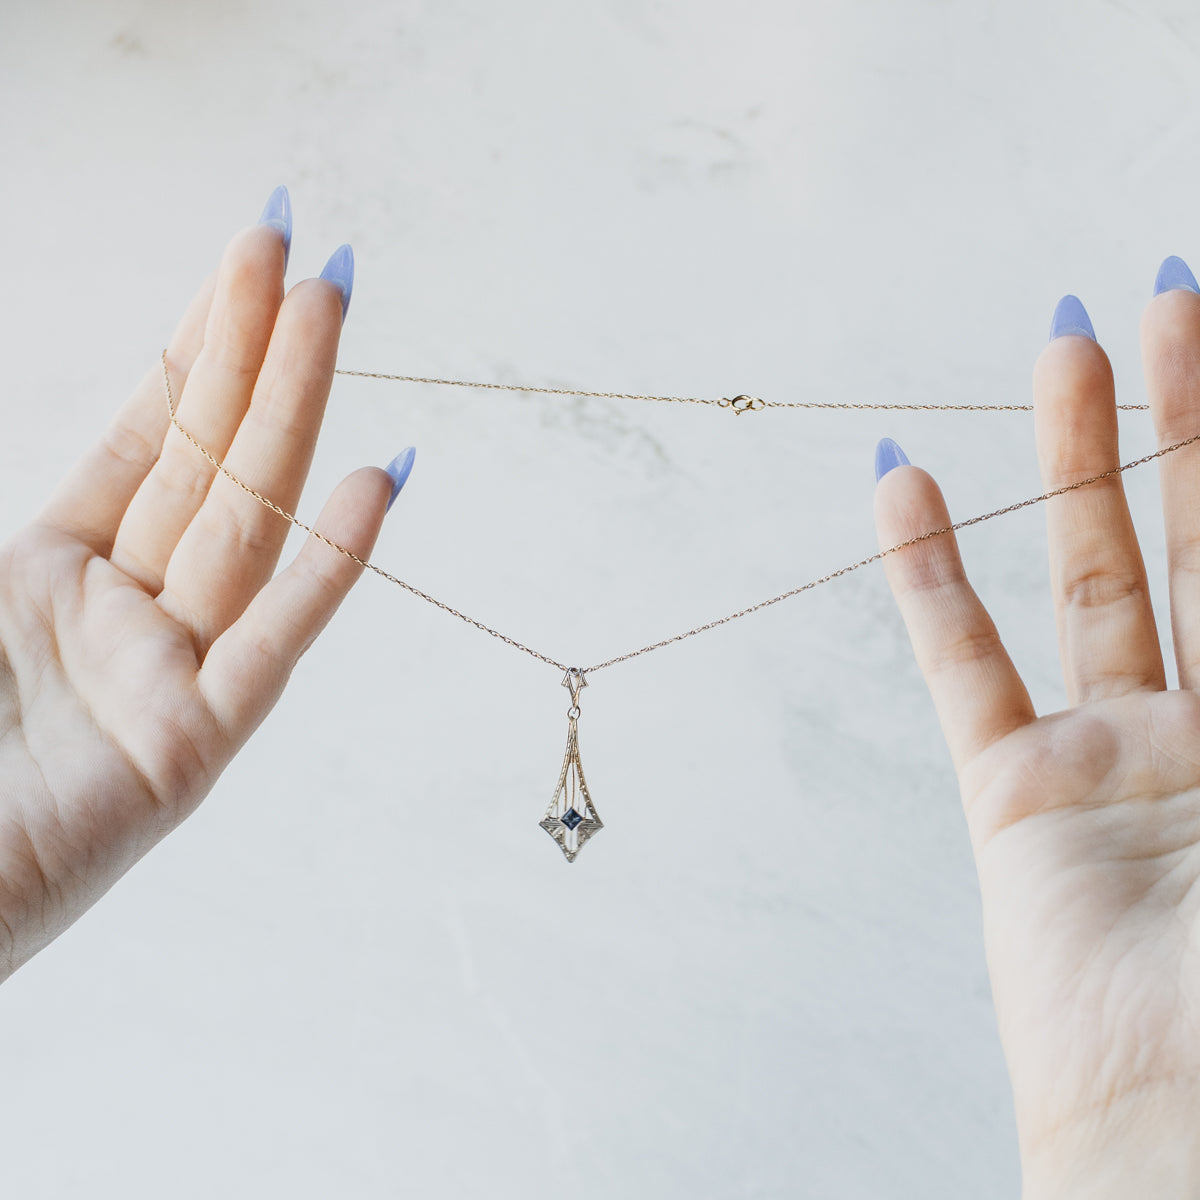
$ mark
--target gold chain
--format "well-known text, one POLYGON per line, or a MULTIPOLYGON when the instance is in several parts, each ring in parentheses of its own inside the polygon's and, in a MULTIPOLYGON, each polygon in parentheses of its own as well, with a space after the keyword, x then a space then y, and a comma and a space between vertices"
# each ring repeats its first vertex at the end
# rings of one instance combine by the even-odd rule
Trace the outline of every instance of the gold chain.
MULTIPOLYGON (((353 561, 434 606, 521 651, 560 670, 586 675, 721 626, 848 574, 916 544, 1010 513, 1114 476, 1200 441, 1199 433, 1137 459, 1079 481, 909 539, 766 600, 674 636, 586 668, 574 668, 537 651, 434 598, 351 551, 307 525, 238 478, 210 453, 178 420, 167 367, 167 351, 163 349, 162 362, 171 424, 221 473, 256 500, 291 523, 353 561)), ((734 407, 734 412, 755 411, 760 407, 966 411, 1031 411, 1033 406, 840 404, 765 402, 737 407, 735 402, 758 400, 744 395, 728 400, 574 391, 566 389, 534 388, 338 370, 334 373, 406 381, 596 397, 696 403, 734 407)), ((1149 405, 1120 405, 1125 409, 1147 409, 1149 405)))
MULTIPOLYGON (((335 374, 387 380, 472 388, 612 399, 624 399, 671 403, 686 403, 730 408, 737 414, 771 408, 819 410, 864 411, 1032 412, 1033 405, 951 404, 921 404, 765 401, 760 398, 743 394, 720 399, 593 391, 443 379, 340 369, 336 369, 335 374)), ((1148 404, 1119 404, 1117 409, 1131 411, 1147 411, 1148 404)))

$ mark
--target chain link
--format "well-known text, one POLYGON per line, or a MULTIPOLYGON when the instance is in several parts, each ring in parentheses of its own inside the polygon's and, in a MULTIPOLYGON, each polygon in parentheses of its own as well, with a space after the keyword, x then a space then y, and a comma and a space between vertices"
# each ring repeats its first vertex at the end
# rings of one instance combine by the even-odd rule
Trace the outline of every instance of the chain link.
MULTIPOLYGON (((164 348, 162 362, 171 424, 222 474, 255 499, 294 525, 368 570, 438 608, 538 660, 565 672, 577 671, 587 675, 697 635, 733 621, 834 580, 916 544, 1023 509, 1122 473, 1199 441, 1200 433, 1176 442, 1130 462, 1042 494, 921 534, 763 601, 673 636, 585 668, 573 668, 525 645, 416 588, 313 529, 238 478, 210 453, 178 420, 164 348)), ((566 389, 534 388, 338 370, 337 374, 417 382, 622 399, 637 399, 731 406, 733 401, 596 392, 578 392, 566 389)), ((1031 411, 1033 406, 903 405, 761 402, 766 407, 859 409, 895 409, 971 411, 1031 411)), ((1123 405, 1125 409, 1147 409, 1148 405, 1123 405)), ((744 405, 735 412, 754 411, 750 405, 744 405)), ((740 395, 734 399, 745 401, 755 398, 740 395)))
MULTIPOLYGON (((862 411, 1021 412, 1033 412, 1033 405, 1005 404, 936 404, 862 403, 789 401, 767 401, 745 394, 717 399, 696 397, 594 391, 444 379, 341 369, 336 369, 335 374, 376 379, 483 389, 526 392, 542 394, 704 405, 732 409, 736 414, 767 409, 788 409, 862 411)), ((1148 404, 1119 404, 1116 408, 1127 411, 1148 411, 1148 404)))
POLYGON ((566 665, 522 644, 498 631, 442 602, 384 570, 304 523, 237 477, 208 451, 178 420, 167 368, 166 349, 162 358, 171 424, 223 475, 262 504, 287 520, 292 524, 358 564, 425 601, 515 648, 563 671, 570 670, 566 665))
POLYGON ((613 658, 586 669, 590 673, 633 658, 740 618, 831 581, 914 545, 1042 502, 1096 482, 1115 476, 1200 440, 1198 433, 1145 456, 1096 475, 1019 502, 919 535, 766 600, 678 635, 613 658))

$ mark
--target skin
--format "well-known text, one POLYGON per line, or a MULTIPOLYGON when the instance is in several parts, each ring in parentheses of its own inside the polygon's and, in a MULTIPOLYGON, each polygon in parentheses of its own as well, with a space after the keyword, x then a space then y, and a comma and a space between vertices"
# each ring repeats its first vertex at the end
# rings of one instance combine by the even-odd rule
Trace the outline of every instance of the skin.
MULTIPOLYGON (((1039 719, 986 611, 966 579, 954 537, 947 534, 883 559, 953 756, 979 876, 988 961, 1002 1041, 1012 1079, 1026 1197, 1195 1196, 1200 1185, 1200 574, 1200 444, 1160 460, 1174 643, 1181 689, 1167 692, 1143 563, 1119 476, 1047 502, 1051 584, 1070 708, 1039 719)), ((274 573, 289 526, 215 471, 169 424, 159 364, 154 364, 97 447, 65 479, 40 515, 0 549, 0 980, 50 942, 197 806, 279 697, 295 664, 336 610, 362 569, 311 537, 287 569, 274 573)), ((341 324, 341 294, 332 282, 309 278, 284 295, 283 236, 262 225, 238 233, 172 336, 167 361, 181 422, 238 476, 292 511, 304 485, 332 381, 341 324)), ((1075 334, 1050 342, 1036 363, 1033 380, 1039 459, 1047 490, 1118 465, 1113 373, 1102 348, 1075 334)), ((1149 401, 1161 445, 1200 429, 1200 295, 1173 290, 1151 300, 1141 322, 1149 401)), ((374 547, 392 487, 386 472, 367 467, 346 478, 325 505, 316 528, 365 558, 374 547)), ((937 484, 919 467, 897 467, 876 488, 876 517, 883 547, 951 522, 937 484)))
MULTIPOLYGON (((1160 460, 1174 650, 1181 687, 1169 692, 1141 554, 1119 475, 1047 501, 1050 579, 1069 708, 1039 718, 986 610, 967 580, 952 534, 884 557, 885 568, 953 756, 979 879, 986 950, 1001 1038, 1012 1082, 1026 1197, 1200 1196, 1200 686, 1200 446, 1189 446, 1160 460)), ((1051 340, 1035 363, 1033 386, 1038 453, 1045 489, 1051 490, 1118 465, 1116 401, 1111 366, 1102 348, 1083 335, 1051 340)), ((1160 446, 1200 430, 1200 295, 1173 289, 1151 299, 1141 319, 1141 341, 1148 397, 1160 446)), ((942 494, 926 471, 907 465, 885 474, 876 490, 876 519, 882 547, 950 523, 942 494)))
MULTIPOLYGON (((363 568, 310 536, 294 561, 272 579, 290 525, 217 472, 169 422, 161 363, 154 364, 94 449, 73 469, 35 520, 0 548, 0 980, 68 927, 149 849, 191 813, 278 699, 295 664, 334 613, 363 568)), ((180 421, 236 475, 292 512, 307 476, 333 377, 342 320, 341 290, 326 279, 305 279, 284 295, 284 243, 277 229, 255 225, 231 239, 218 270, 199 291, 169 342, 167 361, 180 421)), ((363 467, 337 486, 314 528, 365 558, 375 543, 392 489, 385 471, 363 467)))

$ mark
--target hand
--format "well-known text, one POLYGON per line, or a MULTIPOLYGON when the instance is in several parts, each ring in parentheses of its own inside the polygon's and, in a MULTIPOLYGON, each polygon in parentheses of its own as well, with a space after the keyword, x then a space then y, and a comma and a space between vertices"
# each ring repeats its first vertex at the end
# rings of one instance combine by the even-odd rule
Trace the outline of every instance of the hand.
MULTIPOLYGON (((100 442, 70 473, 37 519, 0 549, 0 981, 68 926, 147 850, 192 812, 279 697, 296 662, 334 613, 363 568, 310 536, 293 563, 272 579, 290 525, 223 476, 170 424, 161 363, 157 359, 100 442)), ((168 347, 167 362, 179 421, 235 475, 293 513, 310 465, 332 379, 353 266, 348 247, 334 254, 323 278, 301 281, 284 297, 284 269, 291 223, 282 189, 267 206, 280 219, 248 228, 232 239, 219 266, 187 310, 168 347)), ((369 555, 393 493, 393 480, 383 469, 363 468, 342 481, 321 513, 316 529, 363 557, 369 555)))
MULTIPOLYGON (((1200 612, 1200 446, 1189 446, 1160 459, 1173 634, 1181 690, 1168 691, 1143 562, 1119 474, 1047 501, 1051 585, 1069 708, 1039 719, 986 611, 966 579, 953 534, 933 538, 883 560, 953 757, 980 882, 985 942, 999 1028, 1012 1082, 1026 1198, 1200 1195, 1200 612)), ((1084 332, 1051 339, 1034 366, 1033 385, 1038 455, 1046 491, 1092 476, 1119 465, 1113 372, 1102 348, 1084 332)), ((1166 289, 1148 303, 1140 325, 1147 389, 1160 446, 1200 432, 1200 294, 1166 289)), ((941 493, 926 472, 905 464, 883 474, 875 495, 881 547, 951 523, 941 493)), ((1075 312, 1078 327, 1091 326, 1075 298, 1065 298, 1056 314, 1056 330, 1075 312)))

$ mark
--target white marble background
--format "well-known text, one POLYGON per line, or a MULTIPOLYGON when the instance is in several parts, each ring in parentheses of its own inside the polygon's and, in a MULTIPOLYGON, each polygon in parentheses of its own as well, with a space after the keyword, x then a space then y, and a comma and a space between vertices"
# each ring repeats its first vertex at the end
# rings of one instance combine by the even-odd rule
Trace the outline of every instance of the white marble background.
MULTIPOLYGON (((289 693, 199 812, 0 992, 0 1193, 15 1200, 237 1196, 554 1200, 832 1197, 1009 1200, 1020 1191, 1014 1124, 983 957, 975 877, 952 768, 878 565, 740 622, 593 676, 580 727, 583 762, 606 828, 570 868, 538 826, 561 762, 566 697, 555 672, 369 576, 297 671, 289 693)), ((228 239, 284 181, 295 205, 290 281, 317 273, 340 241, 353 243, 359 270, 339 360, 344 367, 600 389, 873 402, 1024 402, 1057 298, 1072 290, 1086 303, 1126 401, 1144 400, 1136 324, 1164 255, 1199 261, 1200 12, 1187 0, 944 2, 938 0, 467 2, 1 0, 0 4, 1 528, 25 519, 149 366, 228 239)), ((384 567, 556 658, 592 663, 774 594, 872 552, 872 448, 887 433, 941 480, 957 518, 1039 492, 1028 417, 762 413, 488 393, 339 379, 301 515, 312 516, 339 477, 415 442, 418 463, 374 554, 384 567)), ((1043 712, 1064 704, 1045 575, 1043 516, 1036 508, 963 534, 965 558, 1043 712)), ((1165 600, 1156 482, 1150 467, 1127 479, 1158 599, 1165 600)), ((1123 417, 1125 458, 1152 448, 1145 414, 1123 417)))

